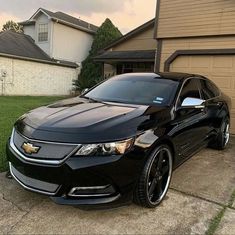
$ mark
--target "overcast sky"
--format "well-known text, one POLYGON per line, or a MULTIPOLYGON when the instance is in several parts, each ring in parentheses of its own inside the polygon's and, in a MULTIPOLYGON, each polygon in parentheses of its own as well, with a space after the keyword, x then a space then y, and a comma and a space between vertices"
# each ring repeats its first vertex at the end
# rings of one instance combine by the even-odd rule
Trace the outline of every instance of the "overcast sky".
POLYGON ((127 33, 129 31, 155 17, 156 0, 0 0, 0 28, 2 28, 2 24, 8 20, 21 21, 29 19, 36 10, 41 7, 53 11, 62 11, 66 13, 82 19, 89 22, 99 26, 106 18, 110 18, 113 22, 123 33, 127 33))

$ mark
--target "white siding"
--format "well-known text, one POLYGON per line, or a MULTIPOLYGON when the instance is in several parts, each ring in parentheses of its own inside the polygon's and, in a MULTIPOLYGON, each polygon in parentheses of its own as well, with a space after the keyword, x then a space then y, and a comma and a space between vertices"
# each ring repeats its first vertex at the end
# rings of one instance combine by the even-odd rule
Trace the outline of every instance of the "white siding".
POLYGON ((23 27, 24 33, 25 34, 30 36, 35 42, 36 38, 35 25, 28 25, 23 27))
POLYGON ((40 12, 35 19, 36 22, 35 25, 24 26, 24 33, 30 36, 34 39, 36 44, 47 54, 52 58, 60 60, 64 60, 73 62, 80 63, 85 60, 89 53, 93 40, 94 35, 85 32, 78 29, 72 28, 59 23, 55 22, 48 18, 48 16, 40 12), (38 32, 39 24, 48 24, 48 41, 44 42, 38 42, 38 32))
POLYGON ((93 35, 87 33, 79 30, 68 27, 58 23, 53 23, 53 38, 52 53, 52 57, 56 59, 63 60, 74 61, 72 62, 80 63, 88 56, 93 40, 93 35))
POLYGON ((0 75, 0 95, 69 95, 71 91, 72 87, 72 81, 77 78, 79 71, 76 69, 59 66, 40 63, 0 57, 0 72, 6 72, 6 77, 1 77, 1 74, 0 75))

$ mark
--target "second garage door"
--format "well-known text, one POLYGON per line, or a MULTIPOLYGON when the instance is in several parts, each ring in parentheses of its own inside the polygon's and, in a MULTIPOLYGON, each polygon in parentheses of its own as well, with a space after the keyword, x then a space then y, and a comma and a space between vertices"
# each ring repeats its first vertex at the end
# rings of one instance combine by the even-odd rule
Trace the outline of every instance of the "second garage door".
POLYGON ((216 83, 219 88, 232 99, 231 122, 231 133, 235 135, 235 56, 220 56, 181 56, 177 57, 175 61, 171 64, 170 71, 175 72, 181 72, 194 73, 203 75, 207 77, 216 83))

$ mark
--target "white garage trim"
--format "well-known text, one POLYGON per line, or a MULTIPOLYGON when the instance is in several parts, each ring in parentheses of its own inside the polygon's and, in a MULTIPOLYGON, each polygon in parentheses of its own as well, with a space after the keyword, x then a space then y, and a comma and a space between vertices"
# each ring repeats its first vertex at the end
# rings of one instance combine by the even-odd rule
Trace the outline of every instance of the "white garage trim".
POLYGON ((164 70, 165 72, 169 72, 170 70, 170 66, 173 61, 179 56, 197 55, 231 55, 235 55, 235 48, 230 48, 228 49, 208 49, 184 50, 177 50, 165 61, 164 66, 164 70))

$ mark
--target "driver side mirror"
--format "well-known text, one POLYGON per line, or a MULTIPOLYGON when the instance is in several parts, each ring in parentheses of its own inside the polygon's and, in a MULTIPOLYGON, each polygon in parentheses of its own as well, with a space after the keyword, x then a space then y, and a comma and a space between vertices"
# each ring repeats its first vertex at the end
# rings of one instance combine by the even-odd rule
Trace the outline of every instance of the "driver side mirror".
POLYGON ((196 109, 201 109, 205 108, 205 103, 204 105, 205 100, 204 100, 197 98, 188 97, 184 99, 182 105, 181 103, 181 108, 196 109))

